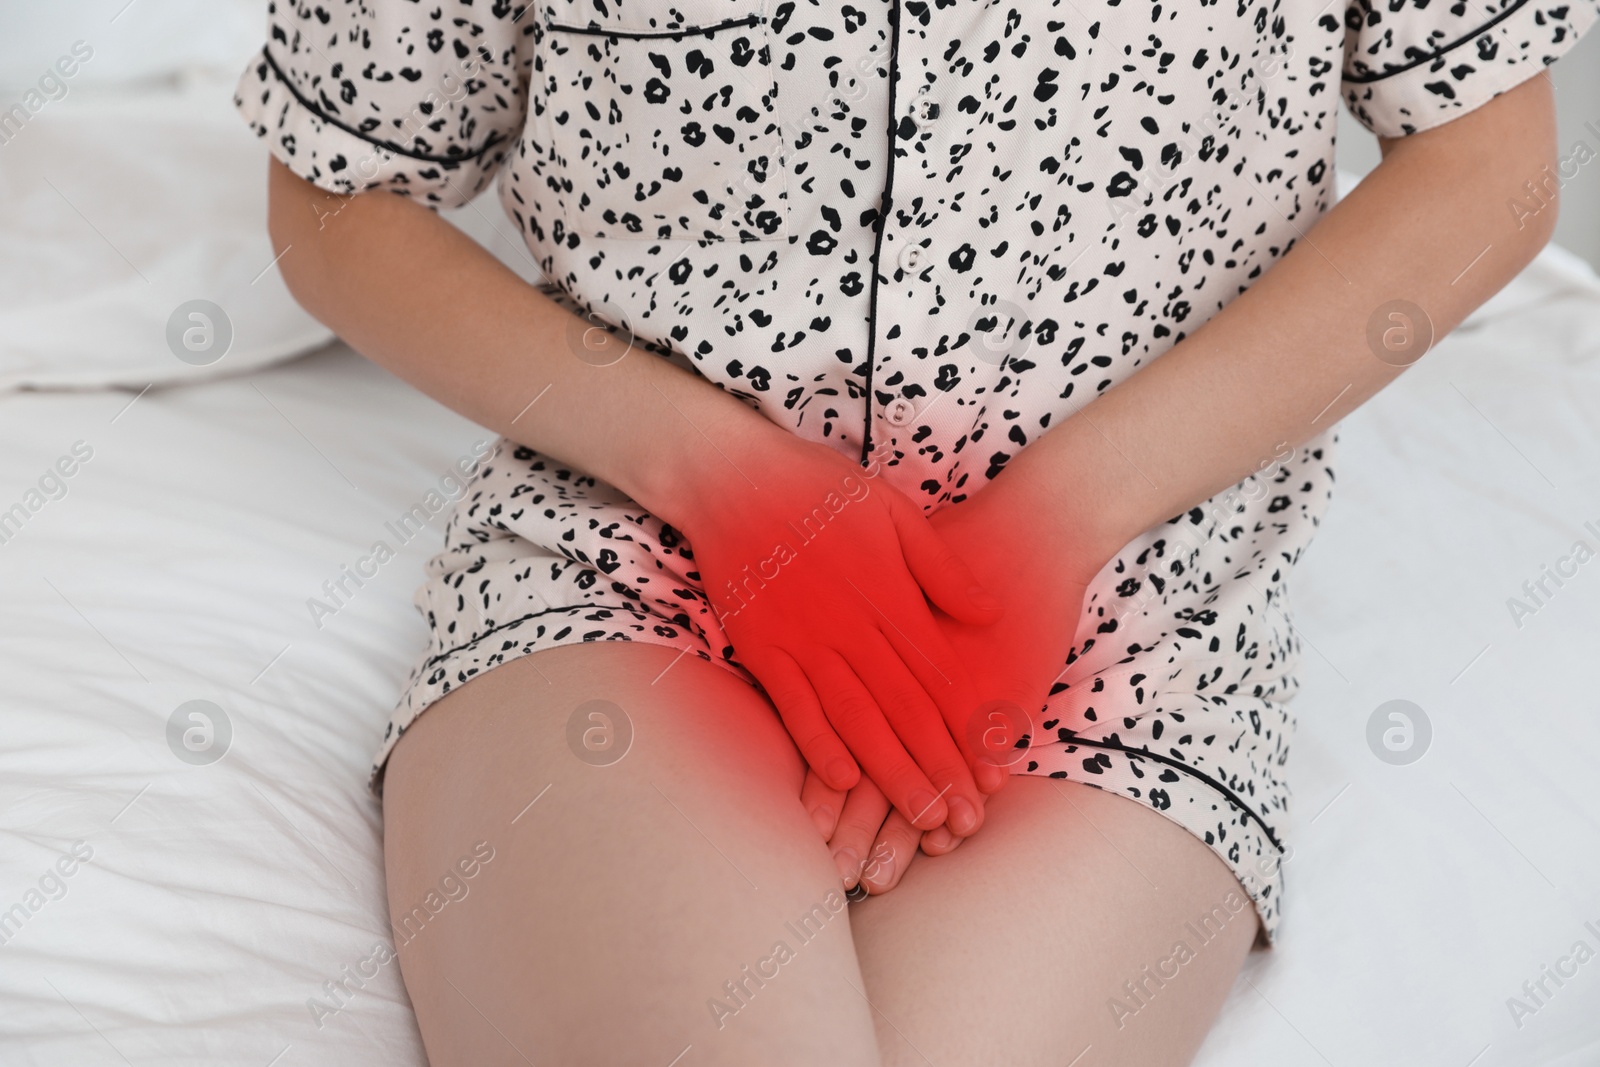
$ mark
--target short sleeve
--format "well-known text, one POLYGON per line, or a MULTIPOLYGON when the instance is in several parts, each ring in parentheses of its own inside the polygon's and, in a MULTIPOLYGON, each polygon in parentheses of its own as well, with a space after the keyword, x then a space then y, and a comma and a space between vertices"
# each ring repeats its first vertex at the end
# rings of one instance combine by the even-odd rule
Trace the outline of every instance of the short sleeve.
POLYGON ((1397 138, 1432 128, 1465 114, 1538 73, 1566 52, 1596 22, 1599 0, 1346 0, 1344 57, 1340 88, 1357 121, 1379 136, 1397 138))
POLYGON ((525 117, 535 18, 521 18, 529 5, 499 0, 270 0, 267 42, 242 74, 233 102, 275 157, 301 177, 329 191, 346 195, 380 187, 404 193, 441 208, 461 206, 481 192, 520 137, 525 117))

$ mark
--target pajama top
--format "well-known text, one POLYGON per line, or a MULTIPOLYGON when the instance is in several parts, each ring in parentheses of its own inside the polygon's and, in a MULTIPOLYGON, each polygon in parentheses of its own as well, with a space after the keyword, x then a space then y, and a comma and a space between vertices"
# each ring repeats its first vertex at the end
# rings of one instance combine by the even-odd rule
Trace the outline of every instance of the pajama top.
MULTIPOLYGON (((1544 69, 1594 23, 1600 0, 1036 0, 543 0, 275 1, 265 46, 242 75, 235 103, 273 154, 297 174, 329 191, 394 190, 440 208, 463 206, 498 176, 499 201, 556 298, 575 314, 632 333, 642 358, 670 358, 732 391, 782 428, 861 460, 929 512, 969 497, 1048 430, 1176 344, 1269 270, 1333 203, 1335 115, 1341 101, 1375 134, 1399 138, 1455 119, 1544 69)), ((1139 535, 1091 584, 1064 670, 1013 771, 1084 781, 1149 805, 1202 838, 1240 878, 1271 936, 1278 926, 1290 793, 1285 771, 1302 642, 1293 625, 1288 580, 1330 502, 1337 434, 1332 426, 1305 443, 1287 442, 1235 487, 1139 535)), ((750 681, 708 605, 684 536, 584 472, 502 439, 456 508, 417 599, 431 633, 374 761, 374 780, 403 729, 434 699, 507 659, 565 642, 614 639, 657 641, 713 661, 750 681)))

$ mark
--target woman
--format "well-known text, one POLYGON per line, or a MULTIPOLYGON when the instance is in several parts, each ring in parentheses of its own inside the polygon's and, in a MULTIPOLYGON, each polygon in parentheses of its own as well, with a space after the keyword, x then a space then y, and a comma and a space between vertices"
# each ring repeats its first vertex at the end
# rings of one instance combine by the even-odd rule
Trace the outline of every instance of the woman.
POLYGON ((271 9, 269 42, 242 78, 237 104, 272 150, 271 221, 285 279, 304 305, 375 361, 503 437, 459 505, 417 600, 432 633, 373 764, 384 800, 389 898, 396 930, 461 856, 493 854, 470 907, 452 908, 400 946, 403 973, 433 1064, 1184 1064, 1193 1057, 1252 944, 1276 935, 1290 849, 1287 760, 1301 643, 1288 608, 1289 579, 1331 497, 1336 425, 1500 288, 1548 242, 1556 211, 1507 212, 1555 156, 1552 92, 1542 71, 1594 22, 1597 0, 1574 4, 1202 5, 795 4, 740 0, 367 3, 271 9), (464 205, 498 174, 501 203, 549 285, 531 288, 429 209, 464 205), (1381 143, 1384 162, 1332 207, 1334 116, 1341 96, 1381 143))

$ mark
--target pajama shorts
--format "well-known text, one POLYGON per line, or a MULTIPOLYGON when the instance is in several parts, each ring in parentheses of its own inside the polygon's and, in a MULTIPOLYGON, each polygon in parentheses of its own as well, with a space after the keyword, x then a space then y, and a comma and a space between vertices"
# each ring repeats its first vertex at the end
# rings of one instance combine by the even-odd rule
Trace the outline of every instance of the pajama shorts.
MULTIPOLYGON (((1283 889, 1284 831, 1290 794, 1284 771, 1295 721, 1287 706, 1298 687, 1299 638, 1288 620, 1286 581, 1303 542, 1282 556, 1284 530, 1269 530, 1273 551, 1250 554, 1251 537, 1236 520, 1251 505, 1198 508, 1148 531, 1107 563, 1085 594, 1084 617, 1053 692, 1032 718, 1026 749, 1009 771, 1074 781, 1125 796, 1160 812, 1206 843, 1228 866, 1253 902, 1269 943, 1276 932, 1283 889), (1197 566, 1202 556, 1236 562, 1226 580, 1197 566)), ((380 792, 384 763, 403 732, 431 703, 487 670, 542 649, 591 641, 650 641, 715 664, 755 687, 760 684, 737 659, 700 583, 689 543, 613 486, 502 437, 488 454, 448 520, 443 551, 430 560, 414 602, 430 624, 430 646, 414 667, 372 765, 370 787, 380 792)), ((1326 469, 1337 437, 1330 429, 1272 479, 1319 487, 1314 471, 1326 469)))

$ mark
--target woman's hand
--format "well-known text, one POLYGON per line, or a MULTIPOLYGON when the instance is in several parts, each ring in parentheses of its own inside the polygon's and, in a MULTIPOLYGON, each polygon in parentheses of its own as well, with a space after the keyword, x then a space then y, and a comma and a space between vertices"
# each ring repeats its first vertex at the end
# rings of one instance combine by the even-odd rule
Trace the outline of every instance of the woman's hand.
MULTIPOLYGON (((870 778, 864 776, 855 787, 844 791, 832 789, 808 769, 802 792, 802 801, 828 843, 845 889, 850 890, 860 885, 870 894, 884 893, 896 886, 918 851, 919 840, 926 841, 929 835, 946 830, 942 825, 928 832, 914 827, 892 806, 870 778)), ((958 844, 962 838, 950 838, 958 844)))
MULTIPOLYGON (((1072 530, 1051 529, 1039 519, 1048 512, 1025 479, 1001 477, 967 500, 939 510, 929 522, 959 558, 966 559, 977 578, 1000 597, 1006 613, 996 622, 967 622, 936 610, 935 621, 959 659, 971 671, 975 690, 990 697, 960 725, 961 736, 988 764, 1009 774, 1011 766, 1027 757, 1016 744, 1031 727, 1032 712, 1042 708, 1074 642, 1086 588, 1110 555, 1081 543, 1072 530)), ((949 824, 921 832, 892 812, 870 780, 842 792, 809 772, 800 796, 834 854, 847 889, 860 881, 872 893, 888 892, 900 881, 920 846, 928 855, 941 855, 957 847, 965 835, 949 824), (864 876, 860 873, 864 857, 873 857, 864 876)))
POLYGON ((740 661, 759 679, 809 765, 835 789, 850 789, 864 770, 909 826, 928 829, 948 822, 962 834, 981 826, 983 789, 998 788, 1005 778, 996 767, 975 766, 956 741, 976 707, 966 657, 958 656, 935 621, 928 599, 946 616, 977 625, 997 619, 1000 607, 981 587, 966 563, 948 548, 916 506, 834 449, 779 432, 742 442, 735 461, 686 506, 684 525, 704 588, 740 661))

